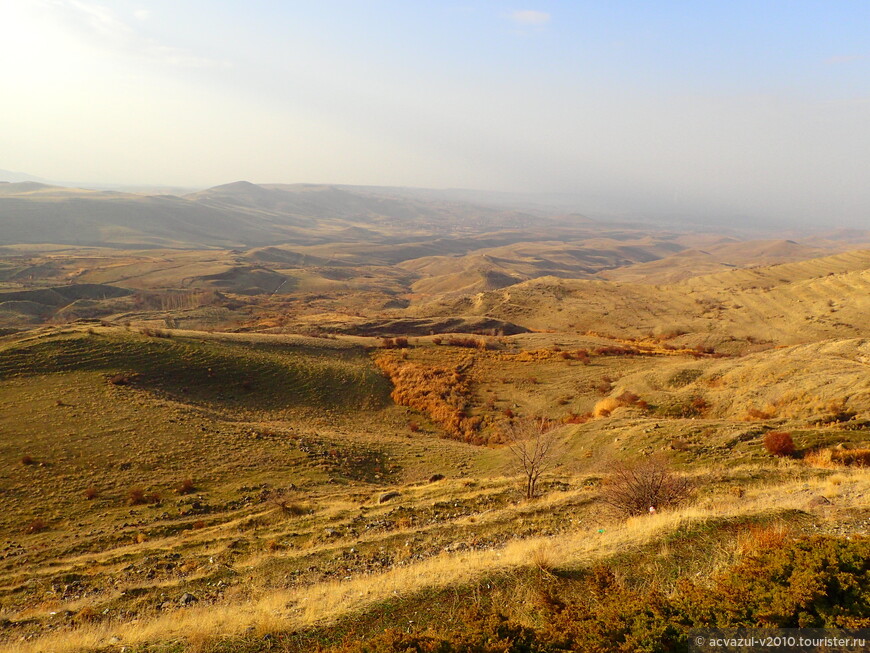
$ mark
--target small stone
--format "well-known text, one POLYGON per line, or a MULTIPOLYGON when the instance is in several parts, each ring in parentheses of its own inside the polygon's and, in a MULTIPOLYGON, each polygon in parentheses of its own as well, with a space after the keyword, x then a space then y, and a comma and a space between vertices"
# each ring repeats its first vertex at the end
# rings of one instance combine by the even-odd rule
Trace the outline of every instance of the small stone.
POLYGON ((378 500, 378 504, 382 504, 393 499, 401 496, 400 492, 396 491, 390 491, 381 495, 378 500))
POLYGON ((180 597, 178 602, 182 605, 188 605, 198 601, 197 597, 192 594, 188 592, 184 594, 180 597))

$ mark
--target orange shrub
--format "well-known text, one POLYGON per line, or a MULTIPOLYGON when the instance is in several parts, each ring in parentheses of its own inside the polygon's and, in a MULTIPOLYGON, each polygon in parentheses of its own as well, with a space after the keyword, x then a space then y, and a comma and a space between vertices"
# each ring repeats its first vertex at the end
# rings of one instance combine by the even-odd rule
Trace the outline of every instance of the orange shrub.
POLYGON ((466 412, 470 405, 471 391, 467 378, 457 369, 429 366, 394 359, 384 354, 374 360, 379 368, 388 375, 394 385, 394 389, 391 395, 395 402, 422 411, 443 428, 454 438, 468 442, 481 443, 481 438, 478 432, 482 418, 468 416, 466 412))
POLYGON ((47 529, 48 527, 47 523, 43 520, 41 518, 37 518, 32 521, 25 527, 24 532, 28 534, 32 534, 40 532, 47 529))
POLYGON ((595 349, 595 354, 606 356, 617 356, 638 355, 644 353, 636 348, 632 347, 604 346, 595 349))
POLYGON ((581 414, 571 413, 563 418, 563 423, 568 424, 583 424, 587 422, 593 418, 593 414, 591 412, 580 415, 581 414))
POLYGON ((772 454, 778 456, 792 456, 795 452, 795 446, 790 433, 778 431, 769 431, 764 438, 764 445, 767 451, 772 454))
POLYGON ((192 479, 187 478, 180 483, 176 489, 177 493, 183 495, 189 494, 195 491, 196 489, 192 479))

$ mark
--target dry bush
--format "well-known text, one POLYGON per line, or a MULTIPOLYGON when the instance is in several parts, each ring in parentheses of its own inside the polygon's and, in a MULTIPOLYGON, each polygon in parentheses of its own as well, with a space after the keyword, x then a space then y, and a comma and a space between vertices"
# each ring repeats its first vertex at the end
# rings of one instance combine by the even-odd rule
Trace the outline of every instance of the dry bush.
POLYGON ((145 492, 143 488, 135 487, 129 489, 127 493, 127 501, 129 505, 141 505, 146 503, 145 498, 145 492))
POLYGON ((395 387, 391 395, 396 403, 422 411, 443 428, 454 438, 473 443, 484 443, 479 433, 481 417, 468 417, 472 394, 468 380, 458 368, 451 369, 395 360, 385 355, 378 357, 375 361, 379 368, 389 376, 395 387))
POLYGON ((584 349, 577 349, 573 354, 573 359, 578 361, 585 365, 591 364, 590 363, 591 358, 588 351, 584 349))
POLYGON ((556 568, 555 555, 552 544, 547 543, 539 546, 532 550, 529 561, 531 565, 547 575, 553 574, 556 568))
POLYGON ((125 386, 130 384, 134 380, 134 375, 126 373, 119 373, 112 375, 108 376, 106 381, 112 385, 121 386, 125 386))
POLYGON ((196 530, 198 530, 206 527, 206 522, 203 520, 197 520, 197 521, 193 523, 192 528, 196 530))
POLYGON ((75 615, 75 621, 80 624, 96 621, 99 617, 98 612, 93 607, 88 605, 81 608, 75 615))
POLYGON ((625 391, 616 397, 617 402, 622 406, 632 406, 644 409, 649 405, 636 394, 630 391, 625 391))
POLYGON ((41 532, 47 529, 48 527, 47 523, 41 518, 36 518, 26 525, 24 529, 24 533, 29 534, 33 534, 41 532))
POLYGON ((715 351, 713 347, 698 345, 690 352, 695 358, 699 358, 705 356, 711 356, 715 355, 715 351))
POLYGON ((645 410, 649 407, 646 401, 641 400, 639 396, 629 391, 625 391, 615 397, 607 397, 597 402, 593 410, 594 417, 608 417, 616 409, 620 407, 636 407, 645 410))
POLYGON ((155 504, 160 502, 160 496, 156 493, 146 493, 144 489, 137 486, 129 489, 127 493, 127 503, 132 506, 150 504, 155 504))
POLYGON ((644 352, 636 348, 632 347, 606 346, 595 348, 594 353, 600 356, 619 356, 640 355, 644 352))
POLYGON ((656 456, 631 462, 616 462, 611 465, 610 474, 603 487, 601 499, 614 512, 623 517, 645 514, 652 508, 659 510, 677 507, 689 499, 692 493, 692 485, 688 478, 673 474, 664 458, 656 456))
POLYGON ((852 466, 865 467, 870 466, 870 449, 863 448, 861 449, 833 449, 831 458, 833 462, 847 466, 852 466))
POLYGON ((600 381, 594 388, 599 394, 604 395, 608 394, 612 390, 613 386, 613 379, 608 376, 604 376, 600 381))
POLYGON ((146 336, 150 337, 163 338, 172 338, 172 332, 161 329, 147 327, 143 327, 141 332, 146 336))
POLYGON ((469 348, 485 349, 494 347, 489 346, 485 340, 477 338, 453 336, 447 339, 447 345, 451 346, 469 348))
POLYGON ((863 467, 870 467, 870 449, 863 448, 861 449, 825 448, 807 453, 803 458, 806 463, 813 467, 831 469, 835 469, 846 466, 863 467))
POLYGON ((743 418, 743 421, 765 420, 773 418, 775 415, 776 411, 770 407, 766 408, 768 409, 762 410, 754 408, 749 408, 743 418))
POLYGON ((739 552, 744 555, 779 549, 792 537, 792 532, 785 524, 779 523, 771 525, 758 525, 752 526, 739 538, 737 543, 739 552))
POLYGON ((310 508, 299 501, 294 493, 280 490, 276 490, 270 495, 269 500, 278 510, 282 514, 289 517, 291 516, 295 517, 310 513, 310 508))
POLYGON ((764 445, 767 451, 773 455, 782 457, 791 456, 795 453, 795 446, 791 434, 786 432, 776 431, 769 431, 764 438, 764 445))
POLYGON ((176 488, 176 492, 181 495, 186 495, 192 493, 197 490, 191 478, 187 478, 182 480, 176 488))
POLYGON ((410 347, 409 340, 405 337, 399 337, 393 338, 385 337, 382 338, 379 346, 384 349, 405 349, 410 347))
POLYGON ((619 405, 615 398, 611 397, 606 397, 596 403, 593 409, 593 413, 594 417, 609 417, 611 414, 619 405))
POLYGON ((510 452, 525 481, 525 495, 528 500, 536 496, 537 484, 542 474, 549 470, 556 462, 559 455, 556 432, 552 423, 546 419, 530 420, 526 419, 517 421, 506 426, 503 431, 503 437, 510 452))
POLYGON ((588 412, 589 413, 581 414, 571 413, 566 416, 561 421, 566 424, 583 424, 589 421, 594 417, 592 413, 588 412))

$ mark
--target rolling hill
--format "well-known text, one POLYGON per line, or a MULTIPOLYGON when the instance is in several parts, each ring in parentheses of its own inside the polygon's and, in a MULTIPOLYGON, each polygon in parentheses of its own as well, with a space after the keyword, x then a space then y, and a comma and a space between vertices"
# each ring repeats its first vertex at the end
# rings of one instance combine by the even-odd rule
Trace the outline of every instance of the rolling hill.
POLYGON ((410 651, 684 650, 690 629, 726 614, 727 625, 866 626, 870 474, 870 250, 848 250, 849 235, 830 233, 798 240, 784 233, 762 238, 603 222, 484 201, 486 193, 338 186, 233 183, 181 196, 69 189, 30 181, 0 185, 0 611, 0 652, 67 653, 126 650, 141 653, 346 653, 410 651), (616 503, 627 472, 662 481, 663 494, 632 494, 630 507, 616 503), (529 493, 526 450, 547 451, 536 491, 529 493), (837 590, 807 592, 807 578, 837 590))
POLYGON ((870 309, 870 249, 798 262, 751 269, 738 269, 661 286, 590 280, 568 280, 543 277, 506 288, 450 300, 437 300, 414 307, 412 311, 419 316, 460 315, 487 316, 512 322, 532 329, 604 333, 635 338, 691 333, 696 341, 723 343, 735 338, 791 344, 836 337, 866 337, 870 331, 865 317, 870 309))
POLYGON ((211 247, 259 246, 290 242, 304 244, 347 241, 395 242, 412 238, 430 238, 445 234, 475 234, 498 228, 526 227, 549 222, 541 217, 509 210, 461 203, 401 197, 365 189, 302 185, 257 185, 246 182, 231 183, 181 197, 170 195, 150 195, 66 188, 33 182, 0 183, 0 244, 43 243, 122 247, 164 246, 211 247))

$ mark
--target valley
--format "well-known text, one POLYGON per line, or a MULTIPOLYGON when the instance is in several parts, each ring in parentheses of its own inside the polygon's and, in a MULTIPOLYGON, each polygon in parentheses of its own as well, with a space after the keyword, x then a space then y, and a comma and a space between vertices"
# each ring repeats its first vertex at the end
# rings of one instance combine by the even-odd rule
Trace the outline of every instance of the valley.
POLYGON ((236 183, 168 198, 23 183, 0 185, 0 650, 19 653, 90 651, 138 653, 301 651, 423 651, 684 650, 692 626, 868 627, 870 502, 870 232, 740 233, 603 221, 534 209, 472 204, 453 193, 377 188, 236 183), (690 491, 639 511, 613 509, 621 466, 684 481, 690 491), (535 496, 527 496, 511 432, 520 429, 553 445, 535 496))

